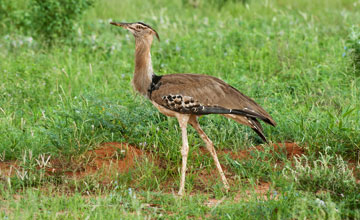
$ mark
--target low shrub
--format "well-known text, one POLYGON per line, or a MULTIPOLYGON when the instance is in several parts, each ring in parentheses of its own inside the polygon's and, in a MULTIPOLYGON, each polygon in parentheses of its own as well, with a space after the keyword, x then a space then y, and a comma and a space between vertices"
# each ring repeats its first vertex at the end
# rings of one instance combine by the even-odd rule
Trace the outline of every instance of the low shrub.
POLYGON ((24 30, 28 27, 30 26, 29 12, 24 8, 24 4, 26 4, 22 1, 14 1, 0 0, 0 34, 9 34, 9 32, 14 32, 15 29, 20 30, 24 30))
POLYGON ((32 8, 31 15, 32 27, 37 37, 43 38, 46 42, 50 44, 57 40, 71 38, 74 34, 76 30, 76 24, 77 22, 85 11, 87 9, 94 5, 94 0, 32 0, 32 8))

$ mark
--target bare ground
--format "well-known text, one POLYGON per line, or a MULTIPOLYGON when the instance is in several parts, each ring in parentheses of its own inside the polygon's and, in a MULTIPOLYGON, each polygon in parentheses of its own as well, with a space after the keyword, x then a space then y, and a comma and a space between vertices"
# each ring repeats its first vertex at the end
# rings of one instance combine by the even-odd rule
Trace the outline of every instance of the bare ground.
MULTIPOLYGON (((71 160, 70 163, 65 163, 59 159, 51 159, 45 169, 47 175, 59 175, 68 178, 82 179, 90 175, 98 175, 104 184, 110 182, 111 176, 117 173, 125 173, 142 161, 140 158, 146 158, 152 161, 156 164, 159 164, 160 159, 154 157, 148 152, 142 150, 134 146, 125 143, 109 142, 100 145, 97 149, 88 151, 79 158, 71 160)), ((295 143, 280 143, 274 144, 270 153, 280 152, 285 153, 288 159, 304 154, 304 149, 295 143)), ((255 193, 260 198, 266 198, 271 187, 271 183, 265 182, 260 182, 251 189, 244 192, 239 192, 235 198, 236 201, 255 193)), ((251 157, 251 152, 255 150, 260 151, 264 151, 264 146, 260 145, 244 150, 235 152, 228 150, 217 151, 219 156, 229 155, 232 159, 243 160, 251 157)), ((5 179, 16 174, 20 163, 19 161, 7 161, 5 162, 0 162, 0 179, 5 179)), ((202 184, 201 185, 216 181, 218 178, 218 174, 215 168, 209 171, 202 170, 197 173, 198 179, 202 184)), ((212 199, 208 201, 207 206, 214 206, 220 204, 221 200, 212 199)), ((234 175, 224 166, 223 167, 225 172, 229 179, 230 185, 234 180, 230 178, 234 175)), ((207 150, 203 147, 199 147, 199 154, 208 154, 207 150)), ((195 190, 202 192, 197 186, 195 190)))

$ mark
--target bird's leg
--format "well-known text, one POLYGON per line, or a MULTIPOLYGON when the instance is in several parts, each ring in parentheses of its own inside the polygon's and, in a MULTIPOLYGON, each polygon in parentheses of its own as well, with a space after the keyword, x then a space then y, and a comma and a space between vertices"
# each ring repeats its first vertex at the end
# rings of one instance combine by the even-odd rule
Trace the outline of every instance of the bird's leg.
POLYGON ((227 192, 229 189, 229 185, 222 169, 215 150, 214 146, 212 142, 206 134, 201 128, 197 120, 197 116, 192 115, 189 121, 189 122, 199 134, 203 141, 206 143, 206 147, 207 149, 210 153, 214 160, 216 166, 221 177, 223 183, 226 190, 227 192))
POLYGON ((182 149, 181 147, 182 162, 181 175, 180 188, 178 194, 178 195, 182 196, 184 192, 185 184, 185 180, 186 170, 187 160, 189 149, 187 134, 187 126, 190 116, 190 115, 183 114, 179 114, 175 116, 177 117, 182 133, 182 149))

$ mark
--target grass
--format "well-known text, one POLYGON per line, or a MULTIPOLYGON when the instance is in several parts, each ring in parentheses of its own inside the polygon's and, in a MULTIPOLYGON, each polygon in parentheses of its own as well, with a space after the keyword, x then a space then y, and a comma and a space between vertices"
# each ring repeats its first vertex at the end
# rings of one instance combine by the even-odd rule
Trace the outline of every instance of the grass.
MULTIPOLYGON (((58 43, 50 48, 31 38, 14 25, 0 30, 0 159, 4 161, 17 160, 21 163, 20 173, 11 178, 0 179, 0 218, 79 219, 116 219, 122 216, 129 219, 164 218, 184 219, 189 218, 237 219, 360 219, 359 186, 357 182, 360 141, 360 86, 358 61, 360 28, 359 3, 351 0, 311 1, 228 1, 220 7, 215 3, 208 4, 204 1, 197 1, 196 7, 186 1, 120 1, 106 0, 96 4, 78 23, 79 29, 73 43, 58 43), (143 21, 153 26, 160 33, 161 42, 155 41, 152 48, 153 66, 157 74, 182 73, 202 73, 219 77, 254 99, 270 113, 278 124, 276 128, 264 126, 266 136, 272 142, 295 142, 306 149, 306 155, 294 161, 281 155, 273 155, 269 150, 253 152, 252 157, 245 160, 234 160, 227 156, 221 157, 221 163, 228 167, 232 181, 230 193, 224 193, 219 177, 205 182, 198 177, 201 170, 211 171, 214 167, 210 155, 197 156, 198 148, 204 144, 192 128, 189 129, 190 155, 186 186, 188 194, 182 199, 173 196, 170 189, 177 190, 179 179, 181 133, 175 119, 167 118, 159 113, 147 100, 133 92, 130 83, 134 66, 134 41, 130 33, 109 25, 108 19, 120 21, 143 21), (91 176, 81 180, 70 179, 63 176, 45 176, 44 168, 38 169, 37 160, 42 157, 61 158, 66 164, 81 160, 86 152, 95 148, 102 142, 129 142, 155 155, 161 161, 161 165, 144 160, 131 172, 114 177, 110 184, 104 186, 98 178, 91 176), (264 197, 259 198, 255 193, 246 194, 260 182, 271 182, 271 187, 264 197), (218 204, 211 206, 206 205, 207 200, 215 198, 218 204), (278 197, 272 197, 275 191, 278 197)), ((199 122, 219 150, 240 151, 262 143, 254 132, 228 119, 218 116, 205 116, 199 122)), ((24 11, 24 4, 17 4, 24 11)))

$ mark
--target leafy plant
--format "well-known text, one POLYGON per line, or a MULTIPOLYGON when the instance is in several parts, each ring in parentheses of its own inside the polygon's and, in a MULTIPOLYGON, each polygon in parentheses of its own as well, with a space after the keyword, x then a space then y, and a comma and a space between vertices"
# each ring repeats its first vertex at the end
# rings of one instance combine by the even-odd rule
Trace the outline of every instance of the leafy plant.
POLYGON ((29 13, 23 8, 25 4, 24 1, 20 0, 18 1, 14 1, 0 0, 0 33, 2 32, 7 34, 9 33, 9 29, 15 28, 17 29, 21 29, 30 26, 29 13))
POLYGON ((8 15, 10 7, 10 1, 2 1, 4 0, 0 1, 0 21, 1 21, 8 17, 10 15, 8 15))
POLYGON ((86 9, 90 8, 94 4, 94 0, 33 0, 32 4, 33 4, 31 15, 32 20, 32 24, 35 32, 40 37, 44 37, 47 43, 51 43, 57 39, 65 39, 69 37, 72 37, 75 32, 76 28, 76 24, 79 19, 86 9))

